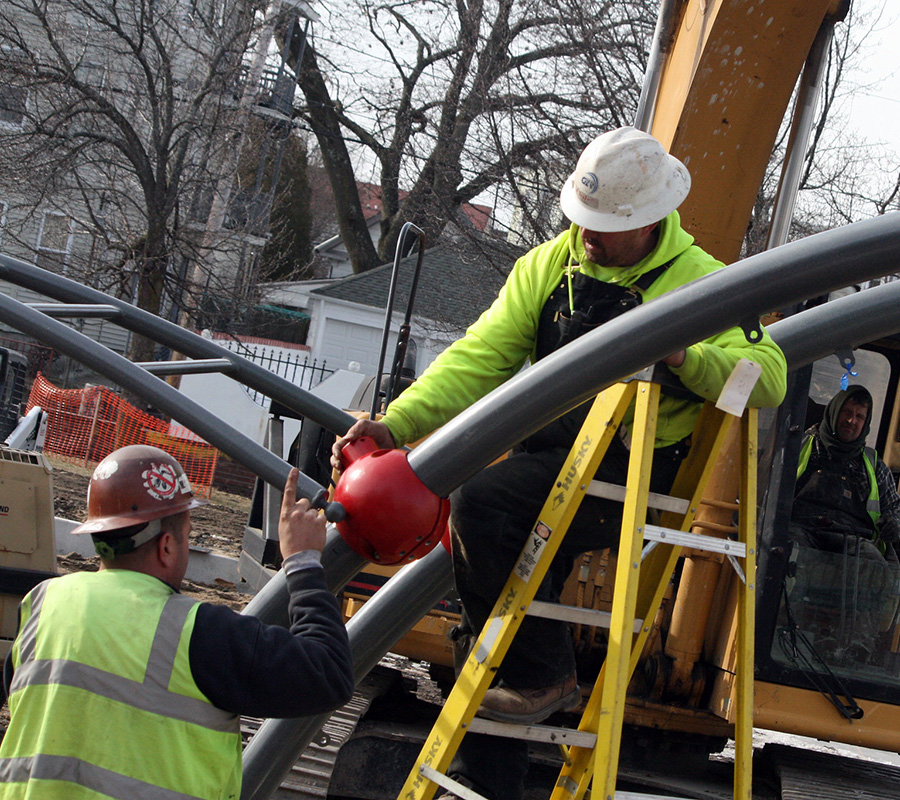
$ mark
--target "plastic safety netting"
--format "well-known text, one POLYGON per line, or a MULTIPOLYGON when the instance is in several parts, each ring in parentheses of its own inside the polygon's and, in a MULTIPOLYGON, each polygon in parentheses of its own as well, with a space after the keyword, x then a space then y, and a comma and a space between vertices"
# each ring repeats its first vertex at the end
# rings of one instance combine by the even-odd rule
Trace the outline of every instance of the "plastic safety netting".
POLYGON ((156 446, 171 454, 184 468, 196 495, 208 498, 214 475, 218 453, 217 449, 199 438, 185 427, 162 420, 133 406, 104 385, 70 390, 59 389, 38 372, 31 390, 26 410, 39 405, 48 415, 48 426, 43 450, 67 461, 87 465, 98 462, 115 450, 126 445, 141 444, 156 446))

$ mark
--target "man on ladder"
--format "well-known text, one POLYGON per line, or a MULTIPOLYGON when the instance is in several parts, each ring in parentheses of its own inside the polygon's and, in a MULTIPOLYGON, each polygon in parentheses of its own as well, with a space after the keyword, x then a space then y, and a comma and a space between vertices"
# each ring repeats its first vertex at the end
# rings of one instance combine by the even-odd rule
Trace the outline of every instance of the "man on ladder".
MULTIPOLYGON (((537 360, 613 317, 724 266, 694 244, 675 210, 689 193, 690 178, 686 168, 649 135, 628 126, 599 136, 587 146, 561 192, 561 209, 572 222, 568 230, 525 255, 516 264, 498 298, 462 338, 445 350, 416 382, 392 403, 381 423, 363 419, 335 444, 332 461, 339 462, 341 448, 356 437, 371 436, 381 448, 395 447, 424 436, 517 373, 528 359, 537 360)), ((488 467, 453 493, 450 523, 456 583, 472 632, 482 628, 516 561, 591 405, 586 402, 522 442, 508 459, 488 467)), ((674 376, 660 403, 650 491, 666 493, 686 453, 703 398, 715 400, 740 358, 757 362, 763 371, 747 402, 755 407, 779 405, 785 392, 786 366, 783 354, 764 331, 757 344, 749 344, 740 328, 733 328, 664 359, 674 376)), ((558 710, 576 707, 580 700, 570 636, 566 622, 528 616, 524 621, 498 672, 500 683, 486 693, 478 715, 502 721, 535 724, 558 710)), ((464 739, 448 774, 490 800, 519 800, 528 764, 526 741, 494 738, 488 746, 474 733, 464 739)), ((621 504, 600 498, 586 497, 535 599, 556 602, 577 553, 616 545, 621 523, 621 504)), ((624 485, 629 453, 630 411, 595 475, 596 479, 624 485)))

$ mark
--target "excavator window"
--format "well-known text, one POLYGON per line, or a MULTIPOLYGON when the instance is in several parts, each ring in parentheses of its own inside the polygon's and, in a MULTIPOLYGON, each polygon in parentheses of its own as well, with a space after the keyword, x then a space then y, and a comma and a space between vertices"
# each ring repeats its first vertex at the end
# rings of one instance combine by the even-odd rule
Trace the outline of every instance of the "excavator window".
MULTIPOLYGON (((808 679, 828 686, 849 678, 900 687, 900 556, 891 545, 872 543, 870 530, 845 525, 818 532, 817 542, 827 539, 827 547, 812 546, 789 520, 788 512, 779 524, 781 539, 775 544, 784 551, 786 561, 782 578, 770 654, 775 664, 804 673, 808 679)), ((890 416, 895 405, 890 399, 889 390, 896 391, 896 378, 891 381, 891 360, 881 353, 858 349, 851 382, 865 385, 873 395, 872 421, 868 444, 880 454, 892 428, 890 416)), ((795 431, 801 431, 820 421, 827 404, 841 386, 841 377, 846 371, 837 358, 832 357, 813 365, 803 423, 794 424, 795 431)), ((806 435, 796 435, 793 440, 798 450, 806 435)), ((785 471, 791 462, 785 458, 785 471)))

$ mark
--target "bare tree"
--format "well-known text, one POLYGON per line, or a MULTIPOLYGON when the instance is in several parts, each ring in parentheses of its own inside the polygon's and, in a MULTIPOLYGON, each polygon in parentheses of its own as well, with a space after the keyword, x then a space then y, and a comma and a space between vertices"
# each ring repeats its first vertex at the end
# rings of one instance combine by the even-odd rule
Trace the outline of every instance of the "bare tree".
MULTIPOLYGON (((655 14, 655 2, 605 2, 601 0, 474 0, 465 4, 443 0, 410 0, 381 4, 358 0, 331 8, 327 21, 317 27, 317 40, 306 45, 298 78, 306 103, 299 113, 316 137, 338 209, 340 232, 357 273, 390 259, 402 224, 415 221, 433 242, 462 205, 490 189, 503 201, 534 209, 534 193, 548 183, 556 187, 586 142, 602 129, 632 121, 655 14), (356 163, 376 171, 382 194, 382 219, 378 244, 373 246, 356 188, 356 163)), ((534 211, 524 219, 536 239, 547 235, 547 215, 534 211)))
MULTIPOLYGON (((7 213, 5 244, 18 236, 21 245, 34 248, 34 227, 39 226, 37 256, 48 265, 104 289, 115 289, 154 314, 164 310, 164 292, 177 298, 180 289, 174 286, 200 249, 211 245, 197 236, 216 186, 230 177, 219 173, 245 122, 237 103, 243 59, 259 17, 256 0, 6 0, 0 7, 0 106, 4 145, 0 152, 0 171, 7 213), (69 226, 66 247, 43 247, 49 210, 69 226)), ((151 356, 149 343, 139 341, 130 354, 137 359, 151 356)), ((221 267, 208 271, 206 284, 223 278, 221 267)))

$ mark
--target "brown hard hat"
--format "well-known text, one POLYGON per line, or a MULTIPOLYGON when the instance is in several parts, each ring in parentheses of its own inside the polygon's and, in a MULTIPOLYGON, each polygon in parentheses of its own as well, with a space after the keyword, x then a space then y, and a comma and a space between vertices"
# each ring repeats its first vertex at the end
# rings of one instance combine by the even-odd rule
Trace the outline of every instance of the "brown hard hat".
POLYGON ((208 501, 195 498, 183 468, 172 456, 159 448, 143 445, 131 445, 116 450, 100 462, 95 469, 88 488, 88 519, 71 533, 103 534, 165 517, 205 505, 208 501))

